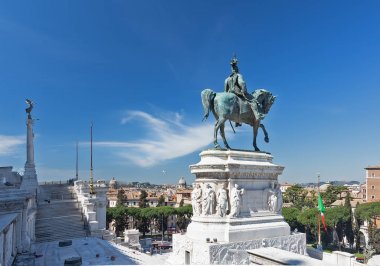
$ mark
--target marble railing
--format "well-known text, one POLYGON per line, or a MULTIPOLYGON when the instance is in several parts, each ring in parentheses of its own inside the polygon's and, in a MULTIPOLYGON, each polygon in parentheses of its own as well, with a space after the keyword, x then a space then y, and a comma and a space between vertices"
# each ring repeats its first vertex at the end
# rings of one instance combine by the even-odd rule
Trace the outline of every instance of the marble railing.
POLYGON ((0 265, 12 265, 17 253, 17 249, 16 246, 17 242, 16 235, 16 230, 17 214, 9 214, 3 215, 0 219, 0 265))

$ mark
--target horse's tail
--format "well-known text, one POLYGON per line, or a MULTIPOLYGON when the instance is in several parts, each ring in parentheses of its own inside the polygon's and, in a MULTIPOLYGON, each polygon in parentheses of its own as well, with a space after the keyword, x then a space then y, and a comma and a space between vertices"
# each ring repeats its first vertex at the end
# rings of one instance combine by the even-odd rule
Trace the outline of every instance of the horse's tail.
POLYGON ((207 119, 211 108, 213 108, 213 101, 215 97, 216 93, 210 89, 206 89, 201 92, 201 94, 202 102, 204 110, 204 115, 203 120, 207 119))

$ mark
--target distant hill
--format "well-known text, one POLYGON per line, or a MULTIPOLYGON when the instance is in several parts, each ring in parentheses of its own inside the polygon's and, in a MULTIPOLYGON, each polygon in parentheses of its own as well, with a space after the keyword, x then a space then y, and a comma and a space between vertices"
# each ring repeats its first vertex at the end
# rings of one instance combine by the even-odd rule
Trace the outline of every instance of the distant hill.
MULTIPOLYGON (((320 186, 324 184, 330 184, 338 186, 342 186, 346 184, 351 185, 360 185, 360 182, 358 181, 333 181, 327 182, 321 181, 319 184, 320 186)), ((301 183, 300 185, 303 187, 313 187, 317 186, 317 182, 313 183, 312 182, 308 183, 301 183)))

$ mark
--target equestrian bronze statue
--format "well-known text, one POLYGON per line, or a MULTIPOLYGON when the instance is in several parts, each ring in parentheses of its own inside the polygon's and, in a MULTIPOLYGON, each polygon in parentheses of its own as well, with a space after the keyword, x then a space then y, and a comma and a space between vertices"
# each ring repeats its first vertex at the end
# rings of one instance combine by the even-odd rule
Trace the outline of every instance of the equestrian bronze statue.
POLYGON ((260 127, 263 131, 265 136, 264 140, 268 143, 269 139, 268 134, 264 126, 261 122, 269 111, 276 98, 272 93, 266 90, 262 89, 255 90, 252 94, 247 93, 245 83, 242 76, 239 72, 237 66, 237 60, 235 56, 231 61, 232 73, 225 81, 225 92, 216 93, 210 89, 206 89, 202 91, 201 95, 204 112, 204 119, 207 119, 210 111, 213 113, 216 120, 214 128, 214 142, 215 148, 221 148, 217 141, 217 135, 219 130, 225 146, 227 149, 231 149, 225 137, 225 122, 228 120, 235 122, 237 127, 243 123, 253 127, 253 146, 256 151, 260 151, 256 143, 257 134, 260 127))

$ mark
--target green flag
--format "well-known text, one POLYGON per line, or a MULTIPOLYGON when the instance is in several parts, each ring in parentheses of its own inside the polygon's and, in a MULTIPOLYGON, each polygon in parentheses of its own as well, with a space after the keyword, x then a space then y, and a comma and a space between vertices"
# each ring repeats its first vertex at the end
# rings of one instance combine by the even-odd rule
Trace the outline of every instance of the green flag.
POLYGON ((325 211, 325 208, 323 203, 322 198, 319 193, 318 195, 318 210, 322 213, 326 212, 325 211))
POLYGON ((327 231, 327 227, 326 226, 324 212, 325 212, 325 208, 321 197, 319 193, 318 196, 318 210, 320 211, 321 215, 322 222, 324 226, 325 231, 327 231))

